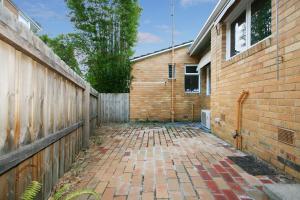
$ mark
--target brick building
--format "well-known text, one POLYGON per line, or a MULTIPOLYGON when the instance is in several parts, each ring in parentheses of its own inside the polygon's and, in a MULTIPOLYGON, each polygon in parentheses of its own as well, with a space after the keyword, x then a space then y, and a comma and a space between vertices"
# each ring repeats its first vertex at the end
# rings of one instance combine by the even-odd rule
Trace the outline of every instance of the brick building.
POLYGON ((185 121, 200 120, 200 111, 202 98, 199 98, 200 94, 200 83, 199 74, 196 70, 197 66, 197 60, 189 56, 187 52, 191 42, 190 42, 175 46, 175 66, 173 69, 171 62, 172 49, 169 48, 135 58, 131 61, 134 62, 132 71, 133 79, 130 92, 130 116, 131 120, 154 121, 171 121, 171 113, 172 95, 171 87, 172 80, 174 87, 173 99, 174 105, 174 119, 177 121, 185 121), (171 74, 174 70, 174 76, 171 74))
MULTIPOLYGON (((208 19, 193 42, 176 48, 175 61, 175 120, 200 120, 201 110, 210 110, 208 127, 211 127, 211 132, 233 144, 237 144, 240 149, 257 155, 277 167, 284 170, 295 177, 300 178, 300 38, 300 1, 296 0, 279 1, 273 0, 220 0, 208 19), (200 79, 187 77, 187 71, 194 72, 200 79), (199 85, 195 84, 199 80, 199 85)), ((133 73, 134 79, 130 95, 131 101, 130 115, 132 120, 171 120, 170 99, 170 80, 167 76, 170 74, 171 48, 163 51, 133 59, 133 73)), ((207 120, 202 115, 202 123, 207 120)))

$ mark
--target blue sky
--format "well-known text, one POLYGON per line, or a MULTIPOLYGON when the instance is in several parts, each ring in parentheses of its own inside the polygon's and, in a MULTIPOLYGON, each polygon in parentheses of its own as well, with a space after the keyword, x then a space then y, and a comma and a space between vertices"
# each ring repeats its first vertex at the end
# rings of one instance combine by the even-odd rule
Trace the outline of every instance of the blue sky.
MULTIPOLYGON (((139 55, 144 54, 168 47, 171 45, 171 0, 139 0, 140 4, 143 10, 141 16, 138 37, 138 41, 135 48, 135 55, 139 55)), ((68 10, 65 4, 64 0, 52 0, 48 1, 42 0, 14 0, 15 3, 27 14, 41 24, 43 28, 43 32, 51 36, 55 36, 59 34, 73 32, 74 29, 68 17, 68 10)), ((216 4, 218 0, 176 0, 175 7, 175 43, 177 44, 194 39, 216 4)))

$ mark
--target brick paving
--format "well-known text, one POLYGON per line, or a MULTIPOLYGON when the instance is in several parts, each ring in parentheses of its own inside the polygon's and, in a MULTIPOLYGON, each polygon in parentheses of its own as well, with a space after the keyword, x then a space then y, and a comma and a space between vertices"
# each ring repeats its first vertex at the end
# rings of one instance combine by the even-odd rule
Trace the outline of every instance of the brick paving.
POLYGON ((271 184, 274 182, 266 176, 255 177, 250 175, 244 171, 227 158, 227 156, 238 156, 244 154, 235 150, 220 139, 210 134, 205 133, 200 129, 190 126, 170 126, 167 124, 154 125, 140 124, 132 124, 128 126, 120 126, 103 132, 103 128, 98 129, 98 134, 105 134, 104 143, 100 146, 93 146, 90 150, 92 158, 80 175, 82 179, 78 187, 93 189, 100 194, 103 200, 118 199, 140 199, 144 200, 153 199, 225 199, 232 200, 239 199, 243 200, 254 199, 267 199, 262 190, 263 184, 271 184))

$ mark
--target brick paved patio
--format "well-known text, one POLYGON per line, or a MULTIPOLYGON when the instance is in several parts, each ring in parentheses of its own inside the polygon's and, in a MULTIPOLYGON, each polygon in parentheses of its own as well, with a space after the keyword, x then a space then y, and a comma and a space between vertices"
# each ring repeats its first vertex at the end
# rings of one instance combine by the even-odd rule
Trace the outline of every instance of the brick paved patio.
POLYGON ((226 157, 228 156, 239 155, 243 155, 243 153, 236 151, 221 140, 212 135, 205 133, 200 129, 188 126, 177 126, 157 125, 151 126, 140 124, 121 126, 113 128, 103 127, 98 130, 95 134, 105 134, 104 143, 100 146, 93 145, 89 151, 91 155, 90 159, 86 166, 80 175, 80 180, 75 187, 95 189, 105 200, 112 199, 214 199, 227 199, 231 200, 240 199, 267 199, 261 190, 263 184, 270 184, 274 181, 265 176, 255 177, 248 174, 226 157))

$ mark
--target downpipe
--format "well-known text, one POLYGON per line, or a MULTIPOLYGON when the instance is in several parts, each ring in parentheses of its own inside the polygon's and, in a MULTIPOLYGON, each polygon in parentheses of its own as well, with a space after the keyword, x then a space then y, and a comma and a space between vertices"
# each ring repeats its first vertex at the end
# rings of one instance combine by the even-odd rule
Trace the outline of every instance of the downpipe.
POLYGON ((235 132, 233 132, 232 136, 235 141, 236 149, 241 150, 242 150, 243 146, 243 144, 242 146, 243 138, 241 132, 241 122, 242 106, 246 98, 248 97, 249 93, 248 91, 243 91, 239 97, 237 101, 237 109, 236 113, 237 119, 236 124, 236 128, 235 132))

